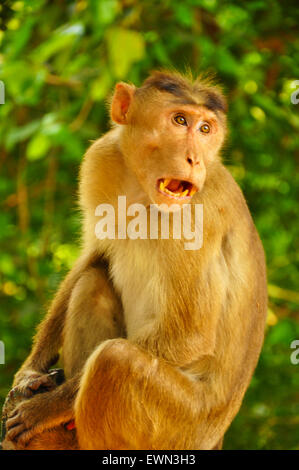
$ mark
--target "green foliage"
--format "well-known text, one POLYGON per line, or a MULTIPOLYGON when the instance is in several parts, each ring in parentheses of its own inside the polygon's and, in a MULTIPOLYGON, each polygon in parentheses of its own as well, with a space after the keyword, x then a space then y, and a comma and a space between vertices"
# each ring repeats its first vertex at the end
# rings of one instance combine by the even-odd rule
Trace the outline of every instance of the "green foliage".
POLYGON ((223 153, 224 160, 243 189, 263 242, 267 256, 270 298, 267 336, 258 368, 239 414, 227 434, 224 447, 269 449, 298 448, 298 367, 290 362, 290 342, 299 338, 298 319, 298 251, 295 243, 298 238, 298 197, 299 105, 291 104, 292 82, 299 78, 298 6, 293 1, 264 0, 245 2, 210 0, 144 0, 84 0, 60 2, 56 0, 4 1, 0 4, 0 78, 5 84, 5 104, 0 105, 0 193, 1 197, 0 230, 1 253, 0 260, 0 338, 6 346, 6 365, 0 365, 0 394, 3 399, 11 384, 13 374, 29 352, 33 330, 42 317, 46 305, 66 271, 70 268, 79 251, 80 219, 75 203, 78 169, 82 156, 90 142, 109 128, 105 100, 117 80, 129 80, 139 85, 151 69, 174 66, 180 70, 190 67, 194 74, 207 69, 216 73, 228 96, 230 137, 223 153))

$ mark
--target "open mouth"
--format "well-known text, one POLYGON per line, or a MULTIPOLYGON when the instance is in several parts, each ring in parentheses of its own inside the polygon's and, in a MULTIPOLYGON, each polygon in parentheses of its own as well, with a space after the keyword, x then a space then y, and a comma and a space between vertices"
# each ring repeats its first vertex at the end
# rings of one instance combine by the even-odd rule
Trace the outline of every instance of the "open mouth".
POLYGON ((158 180, 158 190, 163 194, 169 197, 178 199, 185 198, 190 198, 198 191, 197 187, 190 182, 176 179, 166 178, 162 178, 158 180))

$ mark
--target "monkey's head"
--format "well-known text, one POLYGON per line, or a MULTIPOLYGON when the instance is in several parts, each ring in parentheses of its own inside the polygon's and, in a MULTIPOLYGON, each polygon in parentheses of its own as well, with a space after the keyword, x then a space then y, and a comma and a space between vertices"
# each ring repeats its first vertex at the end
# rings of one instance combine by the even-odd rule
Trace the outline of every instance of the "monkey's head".
POLYGON ((154 72, 143 84, 140 88, 121 82, 116 85, 111 106, 111 116, 113 121, 122 126, 120 134, 120 147, 127 165, 134 173, 152 203, 157 204, 165 204, 169 207, 173 204, 185 204, 189 202, 194 194, 203 188, 209 164, 217 159, 219 150, 224 140, 226 129, 226 102, 219 89, 204 80, 191 81, 177 73, 163 72, 154 72))

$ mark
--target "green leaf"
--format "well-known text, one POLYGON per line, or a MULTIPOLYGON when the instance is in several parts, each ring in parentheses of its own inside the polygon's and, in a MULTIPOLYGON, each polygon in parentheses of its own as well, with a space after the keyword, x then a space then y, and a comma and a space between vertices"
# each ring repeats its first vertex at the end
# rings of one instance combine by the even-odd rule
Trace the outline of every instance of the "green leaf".
POLYGON ((40 125, 40 120, 35 120, 37 121, 33 121, 22 127, 20 127, 12 128, 7 135, 6 140, 6 146, 8 150, 12 149, 16 143, 21 142, 25 140, 34 134, 39 129, 40 125))
POLYGON ((32 54, 32 58, 38 63, 44 62, 54 55, 63 50, 69 47, 73 42, 75 38, 82 35, 84 31, 84 26, 80 23, 70 25, 65 25, 64 27, 57 30, 51 35, 50 35, 48 40, 35 49, 32 54))
POLYGON ((100 76, 100 77, 93 81, 91 85, 90 95, 95 101, 99 101, 105 98, 111 87, 112 83, 111 78, 109 74, 106 70, 103 70, 103 71, 100 76))
POLYGON ((112 23, 119 9, 119 4, 117 0, 102 0, 100 1, 96 1, 97 12, 99 23, 104 24, 108 24, 112 23))
POLYGON ((132 64, 137 61, 143 59, 145 52, 145 45, 143 37, 139 32, 122 28, 112 28, 107 31, 106 38, 110 62, 115 76, 118 79, 125 78, 132 64))
POLYGON ((51 141, 48 136, 47 136, 43 134, 39 133, 32 138, 27 147, 27 158, 29 161, 33 161, 38 160, 45 157, 50 147, 51 143, 51 141))

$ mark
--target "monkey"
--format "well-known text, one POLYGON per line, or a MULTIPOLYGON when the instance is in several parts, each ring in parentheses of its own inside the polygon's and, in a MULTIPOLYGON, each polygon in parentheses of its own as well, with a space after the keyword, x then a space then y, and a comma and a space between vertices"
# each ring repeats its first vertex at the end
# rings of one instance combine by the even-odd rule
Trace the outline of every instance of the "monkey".
MULTIPOLYGON (((83 214, 82 247, 81 255, 61 285, 35 337, 31 353, 15 376, 12 388, 25 398, 8 413, 3 448, 28 449, 164 450, 220 449, 227 429, 238 412, 256 366, 263 343, 267 305, 266 265, 263 247, 241 190, 221 160, 221 151, 227 136, 227 102, 219 86, 201 76, 196 78, 173 71, 153 71, 139 87, 123 82, 117 83, 110 104, 111 129, 89 147, 81 164, 79 182, 79 203, 83 214), (186 208, 203 207, 203 240, 200 249, 186 250, 183 238, 163 238, 160 231, 157 238, 99 237, 95 234, 98 204, 108 204, 117 210, 118 195, 126 195, 126 208, 133 204, 143 205, 148 218, 152 206, 158 207, 161 216, 167 214, 171 219, 186 208), (61 354, 66 381, 53 389, 48 378, 48 370, 61 354), (34 394, 41 386, 49 389, 45 393, 34 394)), ((118 214, 114 222, 117 234, 122 214, 118 214)), ((191 220, 195 228, 194 212, 191 220)))

